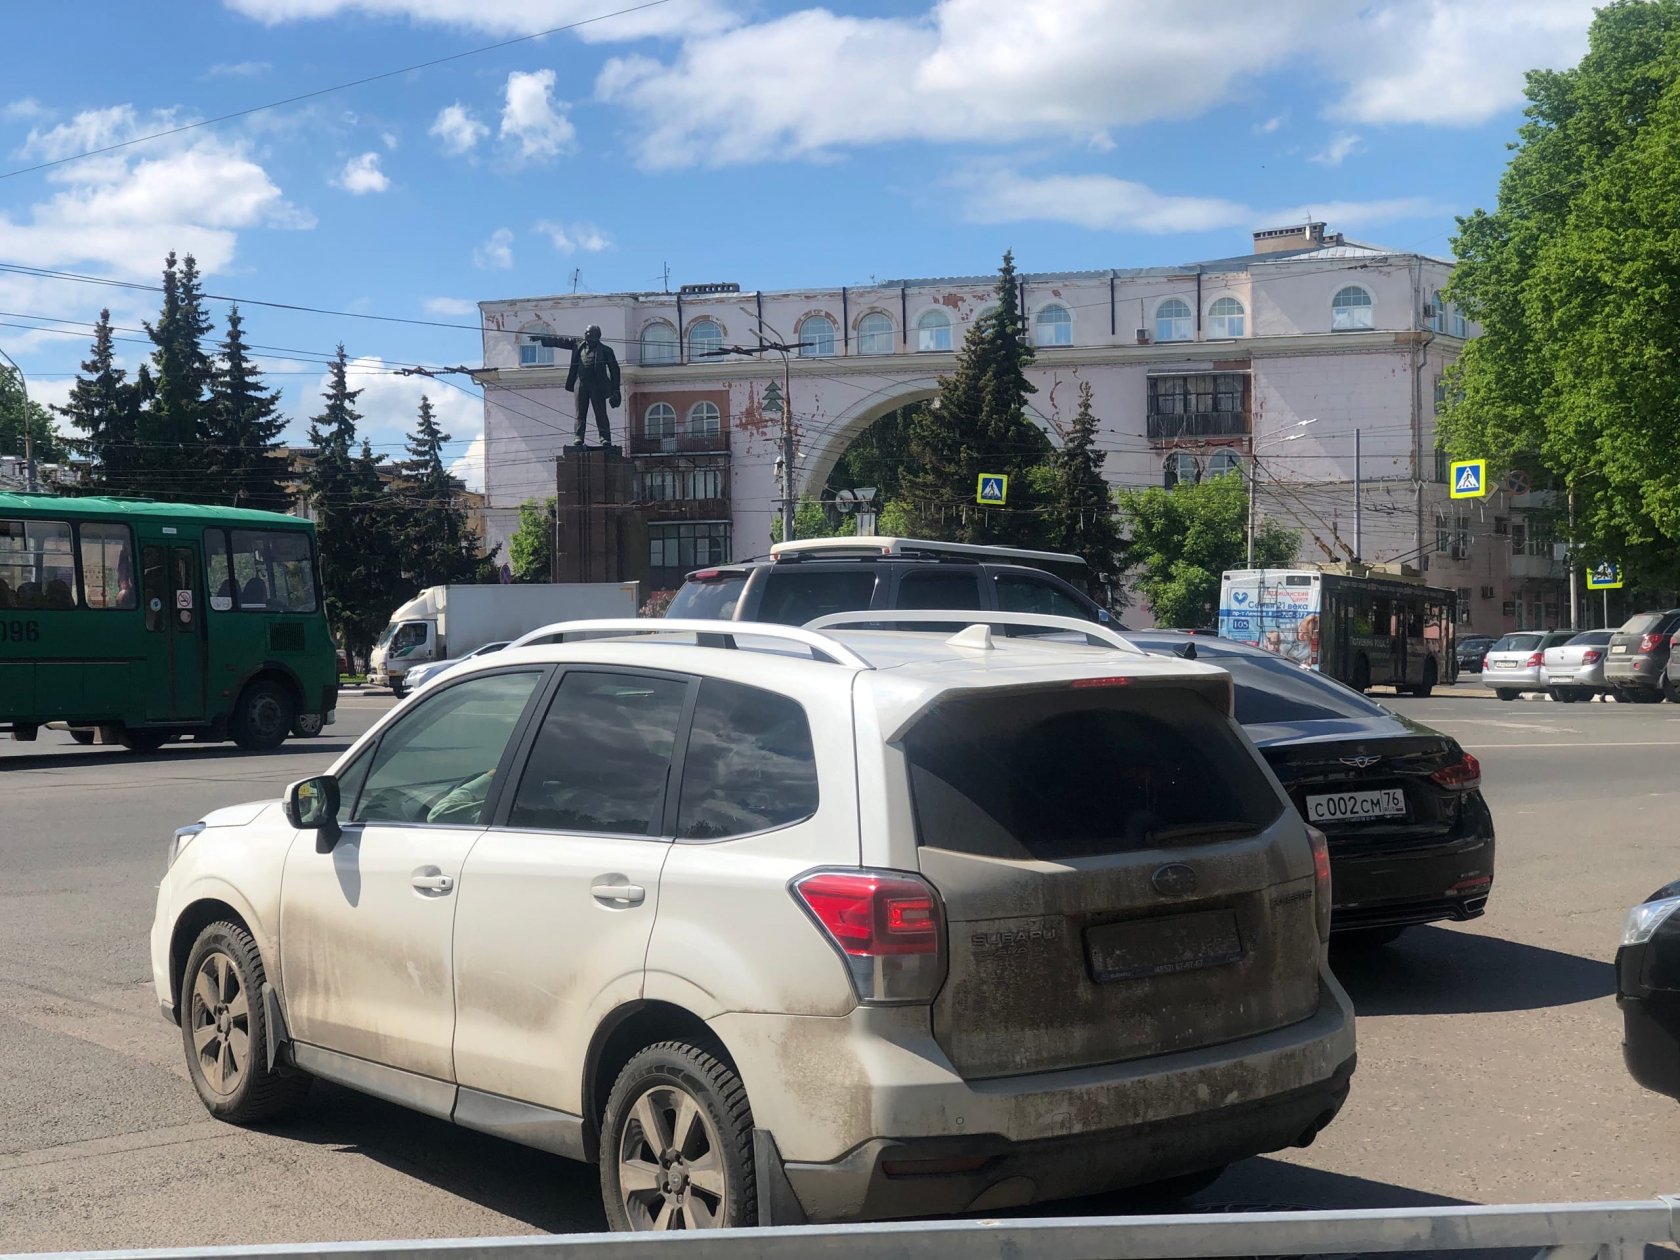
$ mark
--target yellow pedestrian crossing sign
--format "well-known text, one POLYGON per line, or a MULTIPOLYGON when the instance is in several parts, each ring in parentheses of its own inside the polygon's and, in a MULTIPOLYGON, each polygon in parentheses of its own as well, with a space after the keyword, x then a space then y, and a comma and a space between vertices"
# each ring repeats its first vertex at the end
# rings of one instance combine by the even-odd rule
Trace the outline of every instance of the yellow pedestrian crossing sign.
POLYGON ((1006 502, 1008 485, 1008 475, 981 473, 977 480, 977 504, 1002 507, 1006 502))
POLYGON ((1483 497, 1486 492, 1486 460, 1478 459, 1454 461, 1450 467, 1450 497, 1454 499, 1483 497))

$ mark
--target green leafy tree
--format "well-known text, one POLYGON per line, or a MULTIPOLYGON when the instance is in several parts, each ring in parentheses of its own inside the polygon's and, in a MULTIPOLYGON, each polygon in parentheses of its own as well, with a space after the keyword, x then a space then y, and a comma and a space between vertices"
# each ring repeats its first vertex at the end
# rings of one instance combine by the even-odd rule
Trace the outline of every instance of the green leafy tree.
POLYGON ((29 398, 25 384, 6 362, 0 361, 0 454, 20 456, 31 455, 38 467, 41 462, 60 462, 64 457, 64 447, 49 410, 29 398))
POLYGON ((174 251, 167 255, 163 279, 163 302, 158 321, 146 325, 154 345, 152 390, 140 423, 140 456, 150 493, 159 498, 188 500, 202 495, 203 449, 207 403, 214 368, 205 346, 213 325, 203 306, 202 282, 193 255, 184 256, 178 271, 174 251))
POLYGON ((515 581, 525 583, 542 583, 550 581, 558 499, 551 497, 546 500, 530 500, 520 505, 518 512, 518 525, 508 541, 509 564, 515 581))
MULTIPOLYGON (((1216 615, 1222 573, 1245 566, 1248 487, 1239 476, 1219 476, 1202 482, 1119 492, 1116 500, 1131 540, 1126 553, 1128 569, 1159 624, 1170 627, 1196 628, 1210 624, 1216 615)), ((1256 567, 1279 567, 1291 563, 1299 550, 1300 534, 1275 522, 1264 522, 1255 533, 1254 560, 1256 567)))
POLYGON ((467 514, 458 497, 462 484, 447 472, 442 449, 452 438, 439 427, 429 397, 421 396, 415 431, 407 438, 407 458, 394 489, 400 520, 397 536, 403 572, 409 584, 418 588, 448 583, 490 581, 489 560, 483 555, 477 534, 468 525, 467 514))
POLYGON ((1574 495, 1574 540, 1589 557, 1621 560, 1630 582, 1672 590, 1680 580, 1680 337, 1680 33, 1680 0, 1616 1, 1600 9, 1590 28, 1588 53, 1572 70, 1530 72, 1527 109, 1495 206, 1461 219, 1453 247, 1459 264, 1446 295, 1482 328, 1453 369, 1441 426, 1446 447, 1457 457, 1489 457, 1494 469, 1521 466, 1574 495))
POLYGON ((286 465, 277 448, 287 422, 279 411, 279 392, 264 389, 261 371, 250 361, 237 306, 228 315, 227 333, 210 378, 208 399, 203 414, 205 491, 217 502, 272 511, 287 511, 291 497, 285 484, 286 465))
POLYGON ((1088 382, 1081 382, 1078 407, 1060 448, 1054 451, 1043 466, 1048 475, 1042 478, 1045 511, 1043 543, 1052 549, 1077 554, 1087 561, 1094 578, 1119 574, 1124 544, 1109 485, 1101 472, 1106 453, 1096 448, 1098 422, 1092 407, 1092 385, 1088 382))
POLYGON ((1027 398, 1036 391, 1024 373, 1034 357, 1019 304, 1019 286, 1012 253, 1005 252, 998 276, 995 307, 970 326, 953 375, 940 378, 938 397, 931 403, 913 410, 909 422, 909 459, 902 478, 902 498, 908 506, 912 534, 961 542, 1031 544, 1038 542, 1042 526, 1029 470, 1043 460, 1051 447, 1041 430, 1027 416, 1027 398), (1006 508, 979 508, 975 502, 976 481, 982 472, 1010 475, 1010 501, 1006 508))
MULTIPOLYGON (((794 523, 794 540, 850 536, 856 534, 856 522, 854 517, 843 518, 838 525, 832 522, 822 503, 808 497, 802 497, 796 508, 794 523)), ((782 541, 782 523, 779 516, 772 520, 771 530, 773 543, 782 541)))
POLYGON ((95 491, 134 494, 141 490, 142 471, 138 441, 139 415, 146 381, 130 383, 124 370, 115 366, 109 309, 100 311, 90 358, 81 363, 81 372, 72 386, 67 403, 55 409, 82 435, 70 441, 90 461, 86 486, 95 491))

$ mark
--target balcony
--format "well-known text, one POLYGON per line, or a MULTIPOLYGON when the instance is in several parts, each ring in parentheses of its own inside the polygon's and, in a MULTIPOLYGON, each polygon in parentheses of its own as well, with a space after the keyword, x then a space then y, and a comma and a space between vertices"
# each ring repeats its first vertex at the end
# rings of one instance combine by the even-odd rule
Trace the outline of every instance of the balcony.
POLYGON ((729 498, 707 498, 703 499, 676 499, 644 500, 640 505, 648 522, 652 524, 679 522, 728 521, 732 516, 732 508, 729 498))
POLYGON ((1246 411, 1185 412, 1150 412, 1147 417, 1147 437, 1154 441, 1248 436, 1251 431, 1251 417, 1246 411))
POLYGON ((727 455, 729 451, 729 434, 726 428, 710 434, 662 436, 651 436, 644 433, 634 433, 631 438, 630 454, 634 456, 653 455, 718 454, 727 455))
POLYGON ((1547 553, 1538 555, 1523 553, 1513 554, 1510 566, 1511 576, 1516 579, 1527 580, 1562 580, 1568 576, 1564 561, 1556 558, 1548 548, 1547 553))

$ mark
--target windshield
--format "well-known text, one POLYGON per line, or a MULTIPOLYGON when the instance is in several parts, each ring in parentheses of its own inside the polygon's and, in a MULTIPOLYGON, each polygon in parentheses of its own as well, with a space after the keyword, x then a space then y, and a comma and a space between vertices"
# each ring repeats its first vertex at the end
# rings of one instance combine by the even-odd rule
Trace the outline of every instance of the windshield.
POLYGON ((1489 652, 1530 651, 1540 646, 1545 635, 1538 633, 1515 633, 1505 635, 1495 642, 1489 652))
POLYGON ((397 632, 398 624, 393 622, 388 625, 379 637, 375 646, 382 648, 388 646, 391 640, 397 632))

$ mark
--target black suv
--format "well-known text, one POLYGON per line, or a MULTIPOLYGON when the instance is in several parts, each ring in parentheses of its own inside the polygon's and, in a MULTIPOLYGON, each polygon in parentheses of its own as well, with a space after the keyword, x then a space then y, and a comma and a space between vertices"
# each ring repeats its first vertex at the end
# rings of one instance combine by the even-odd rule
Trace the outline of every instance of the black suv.
POLYGON ((775 546, 770 557, 731 563, 690 573, 666 610, 665 617, 751 621, 801 625, 827 614, 868 610, 925 610, 970 609, 1071 617, 1121 628, 1108 611, 1070 582, 1037 566, 1041 563, 1076 572, 1084 566, 1077 556, 901 539, 868 540, 839 538, 775 546))
POLYGON ((1636 614, 1621 626, 1611 638, 1605 662, 1605 680, 1620 701, 1655 703, 1666 697, 1673 701, 1678 696, 1666 674, 1671 652, 1671 639, 1680 629, 1680 608, 1636 614))

